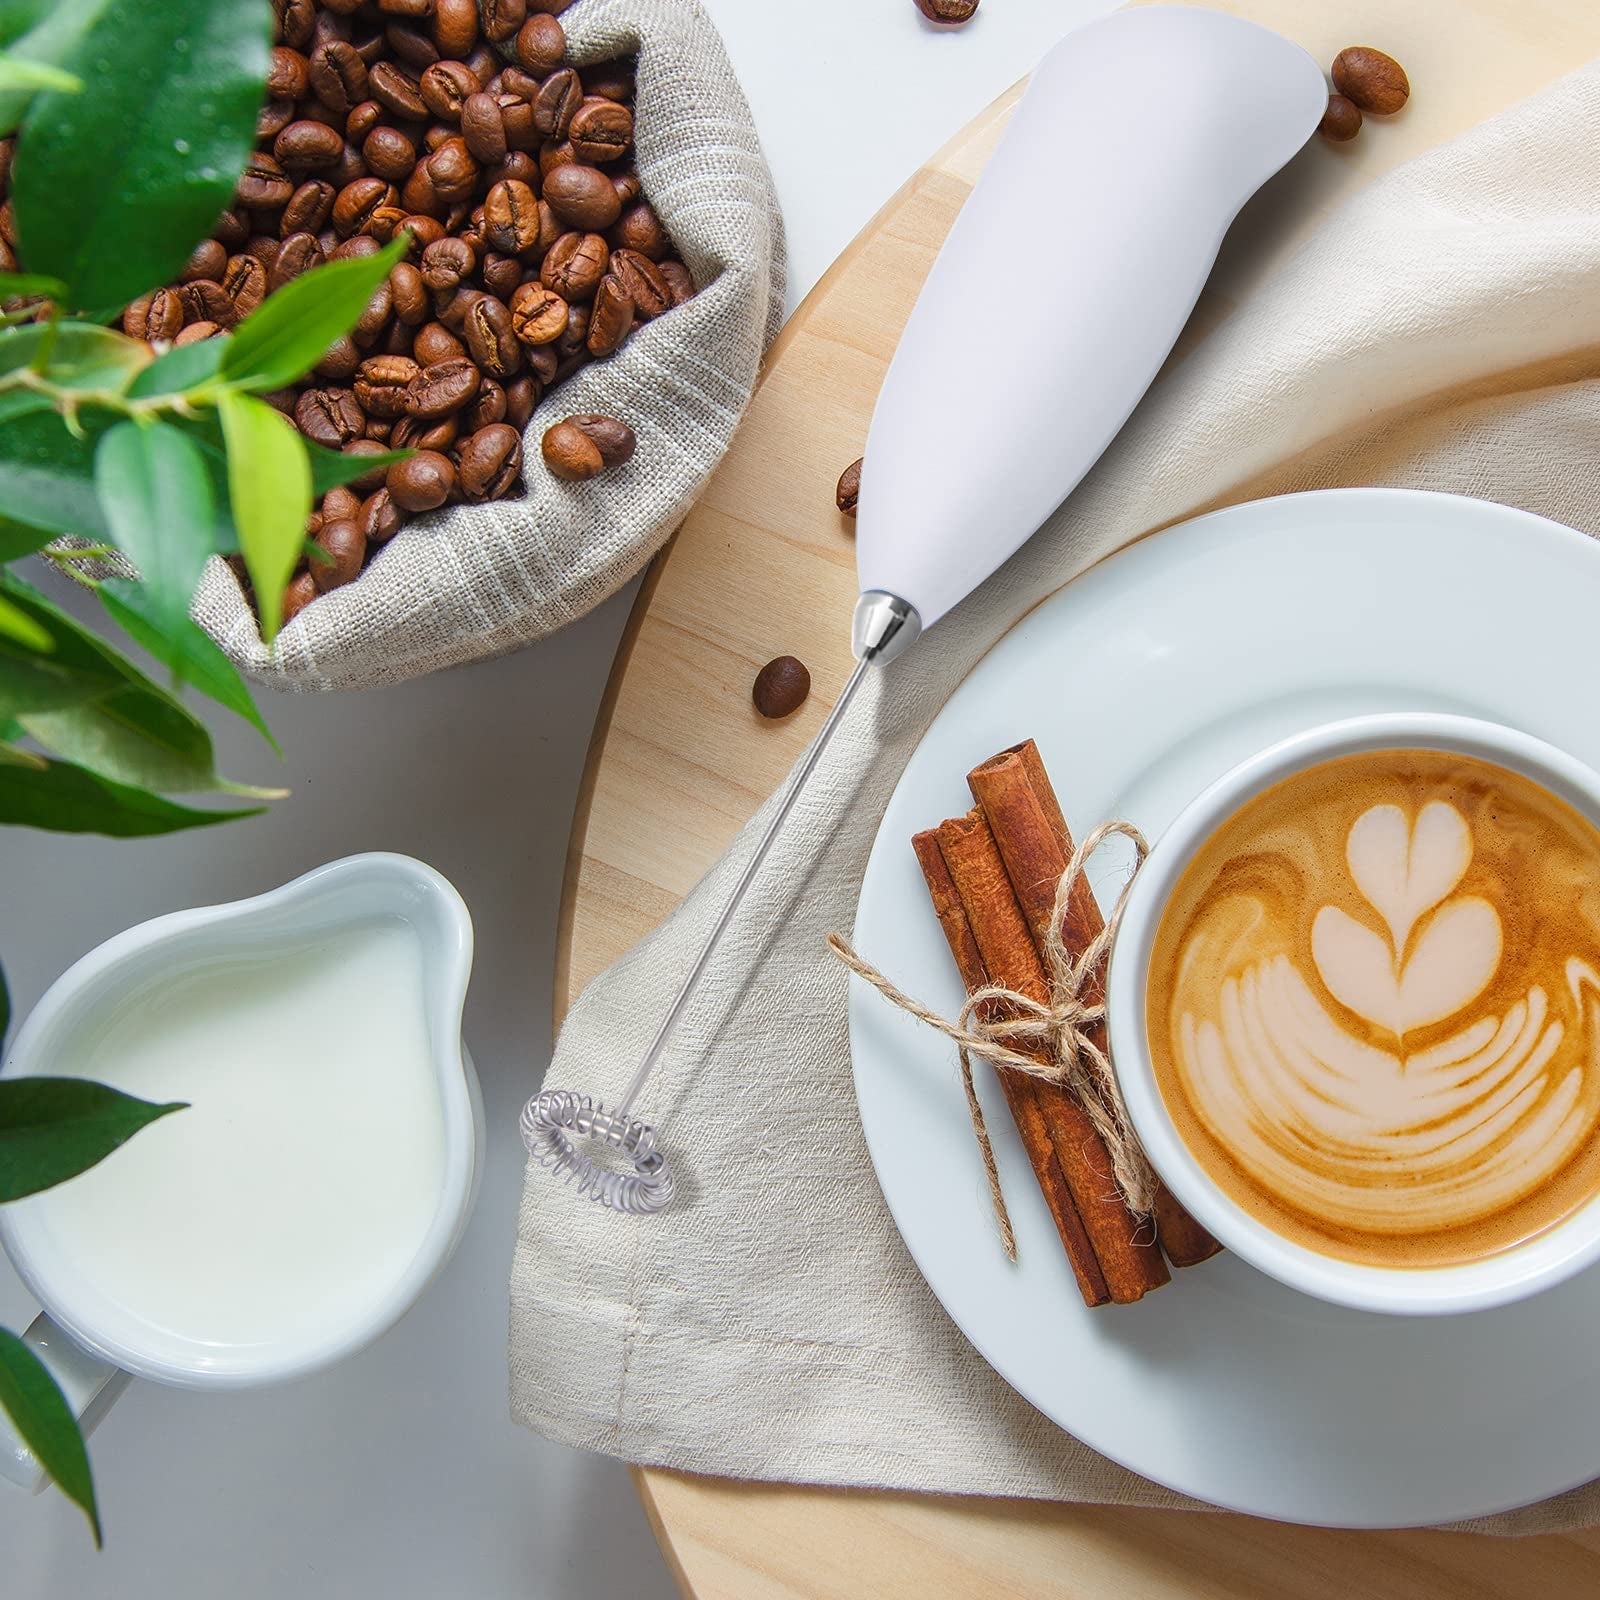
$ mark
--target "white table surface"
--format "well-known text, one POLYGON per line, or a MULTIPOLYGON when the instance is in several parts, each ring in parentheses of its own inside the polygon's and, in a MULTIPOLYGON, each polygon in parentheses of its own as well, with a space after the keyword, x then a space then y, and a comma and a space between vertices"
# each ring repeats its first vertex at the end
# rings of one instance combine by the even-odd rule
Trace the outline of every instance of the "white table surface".
MULTIPOLYGON (((465 1028, 483 1081, 489 1128, 486 1173, 472 1228, 452 1264, 412 1312, 371 1349, 327 1374, 284 1388, 212 1397, 136 1383, 92 1441, 108 1547, 96 1555, 80 1515, 52 1490, 35 1500, 0 1483, 0 1593, 18 1600, 275 1600, 287 1594, 481 1599, 666 1600, 675 1592, 622 1465, 549 1445, 508 1420, 505 1364, 506 1284, 523 1158, 514 1118, 549 1062, 553 938, 569 821, 590 729, 630 598, 624 594, 555 638, 512 658, 361 696, 267 697, 264 708, 284 747, 291 798, 249 823, 144 842, 0 831, 0 948, 19 1017, 67 964, 115 931, 165 911, 257 893, 319 863, 366 848, 405 851, 434 864, 460 888, 475 918, 478 952, 465 1028)), ((938 31, 905 0, 704 0, 727 39, 775 173, 789 231, 791 308, 894 187, 1073 23, 1110 7, 1104 0, 989 0, 969 27, 938 31)), ((278 782, 275 762, 241 725, 216 714, 220 760, 232 777, 278 782)), ((36 1308, 0 1258, 0 1322, 20 1328, 36 1308)))

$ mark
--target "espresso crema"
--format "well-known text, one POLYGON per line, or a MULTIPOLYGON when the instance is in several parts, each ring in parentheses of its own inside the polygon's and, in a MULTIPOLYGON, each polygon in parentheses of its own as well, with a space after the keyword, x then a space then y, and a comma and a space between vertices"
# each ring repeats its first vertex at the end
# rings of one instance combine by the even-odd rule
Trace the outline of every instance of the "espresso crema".
POLYGON ((1331 1257, 1394 1267, 1444 1266, 1484 1258, 1548 1230, 1600 1190, 1600 833, 1571 807, 1528 778, 1484 761, 1449 753, 1402 749, 1338 758, 1287 778, 1239 808, 1197 852, 1169 899, 1155 940, 1146 992, 1146 1023, 1160 1092, 1186 1144, 1223 1192, 1279 1234, 1331 1257))

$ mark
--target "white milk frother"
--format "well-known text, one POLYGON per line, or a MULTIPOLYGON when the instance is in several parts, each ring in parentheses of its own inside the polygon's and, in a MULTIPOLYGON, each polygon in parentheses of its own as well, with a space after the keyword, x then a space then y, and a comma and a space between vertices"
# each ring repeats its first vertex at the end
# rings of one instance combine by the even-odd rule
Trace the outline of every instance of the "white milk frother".
POLYGON ((804 757, 615 1110, 571 1091, 545 1089, 527 1102, 520 1125, 529 1150, 543 1165, 577 1178, 581 1192, 620 1211, 653 1212, 669 1204, 674 1183, 651 1126, 631 1117, 633 1102, 657 1065, 708 963, 870 666, 893 660, 1017 551, 1095 464, 1151 384, 1189 316, 1233 218, 1247 199, 1300 149, 1323 117, 1328 93, 1323 74, 1303 49, 1264 28, 1224 14, 1182 6, 1150 6, 1115 13, 1065 36, 1041 61, 1006 131, 935 260, 887 371, 869 429, 856 524, 859 594, 851 639, 858 664, 804 757), (997 253, 1014 280, 1001 286, 1017 319, 1004 338, 974 344, 965 335, 975 297, 993 303, 997 253), (593 1138, 626 1158, 633 1170, 616 1170, 585 1154, 577 1138, 593 1138), (981 449, 961 442, 970 419, 981 419, 981 449))

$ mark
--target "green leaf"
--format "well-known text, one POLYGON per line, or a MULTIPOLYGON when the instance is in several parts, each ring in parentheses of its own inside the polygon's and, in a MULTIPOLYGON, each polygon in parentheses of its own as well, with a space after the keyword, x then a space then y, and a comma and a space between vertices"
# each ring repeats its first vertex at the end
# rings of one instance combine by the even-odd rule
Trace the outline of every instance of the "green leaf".
POLYGON ((313 496, 319 498, 331 488, 342 485, 377 468, 384 468, 410 457, 414 452, 406 449, 351 456, 319 446, 308 440, 306 444, 311 467, 313 496))
POLYGON ((88 1457, 75 1415, 48 1370, 27 1345, 9 1330, 0 1329, 0 1402, 24 1442, 59 1489, 83 1510, 91 1525, 97 1547, 102 1545, 102 1533, 88 1457))
POLYGON ((282 752, 235 667, 209 636, 188 616, 176 621, 164 617, 158 620, 149 613, 150 598, 144 586, 120 580, 105 580, 97 593, 110 616, 138 645, 169 668, 175 676, 251 723, 278 754, 282 752))
POLYGON ((11 1018, 11 1006, 8 985, 2 968, 0 968, 0 1051, 2 1053, 11 1018))
MULTIPOLYGON (((25 60, 60 66, 74 49, 84 31, 105 4, 105 0, 0 0, 0 43, 4 44, 13 60, 25 60)), ((36 91, 28 87, 0 92, 0 136, 14 132, 36 91)))
POLYGON ((59 299, 66 293, 66 287, 59 279, 40 274, 0 272, 0 299, 25 298, 44 296, 59 299))
POLYGON ((93 455, 97 439, 114 420, 100 411, 79 417, 84 437, 75 436, 56 412, 46 411, 9 419, 0 430, 0 505, 8 516, 55 533, 79 534, 96 542, 108 542, 109 533, 93 487, 93 455))
POLYGON ((82 93, 83 81, 72 74, 40 62, 0 55, 0 91, 19 90, 29 91, 52 90, 66 94, 82 93))
POLYGON ((148 601, 142 612, 160 627, 186 621, 203 567, 216 546, 216 508, 209 473, 198 445, 175 426, 160 421, 146 426, 129 420, 117 424, 101 438, 95 454, 95 486, 114 543, 137 566, 148 601))
POLYGON ((270 644, 279 629, 283 594, 298 559, 312 500, 311 468, 301 435, 272 407, 247 395, 224 391, 218 398, 218 411, 224 433, 233 519, 256 594, 264 643, 270 644))
POLYGON ((20 253, 28 270, 56 275, 68 285, 67 301, 78 309, 123 305, 145 290, 175 278, 193 246, 232 198, 236 179, 250 151, 269 60, 271 9, 259 0, 107 0, 60 64, 84 79, 89 92, 77 97, 43 92, 30 104, 20 132, 12 185, 20 253))
POLYGON ((201 386, 214 378, 231 341, 229 335, 221 334, 187 345, 175 346, 154 360, 137 375, 126 392, 130 398, 186 393, 201 386))
POLYGON ((52 641, 49 633, 36 622, 23 610, 4 596, 0 594, 0 640, 8 640, 32 652, 41 653, 50 651, 52 641))
POLYGON ((330 345, 354 325, 393 266, 404 257, 409 239, 403 235, 372 256, 332 262, 300 275, 272 294, 236 328, 221 364, 221 376, 242 388, 263 392, 280 388, 300 378, 322 358, 330 345))
POLYGON ((110 329, 84 321, 62 321, 54 323, 31 323, 0 331, 0 377, 35 364, 42 352, 52 382, 61 387, 91 389, 105 388, 120 393, 139 370, 152 362, 149 345, 110 329))
POLYGON ((232 821, 260 814, 264 807, 231 810, 190 808, 132 786, 113 782, 67 762, 49 761, 40 769, 0 765, 0 824, 30 826, 65 833, 93 833, 120 838, 151 836, 232 821))
POLYGON ((99 1163, 151 1122, 187 1107, 187 1103, 153 1104, 94 1081, 70 1077, 23 1076, 0 1078, 0 1203, 12 1202, 63 1183, 99 1163))
POLYGON ((0 563, 16 560, 39 550, 55 536, 50 531, 34 527, 0 516, 0 563))
POLYGON ((130 684, 155 686, 105 643, 13 573, 0 573, 0 596, 46 633, 46 656, 25 653, 0 641, 0 718, 12 719, 24 712, 45 711, 80 704, 122 690, 130 684))

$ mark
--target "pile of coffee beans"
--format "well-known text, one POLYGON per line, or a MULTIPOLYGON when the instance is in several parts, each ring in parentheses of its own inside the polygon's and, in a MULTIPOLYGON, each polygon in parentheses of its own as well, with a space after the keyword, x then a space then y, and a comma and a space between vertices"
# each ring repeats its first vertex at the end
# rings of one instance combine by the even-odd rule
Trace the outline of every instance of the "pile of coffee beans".
MULTIPOLYGON (((628 62, 568 66, 560 0, 273 0, 277 31, 257 145, 228 209, 175 283, 129 305, 123 330, 152 342, 192 343, 232 327, 279 286, 321 262, 374 253, 403 228, 412 242, 349 336, 336 342, 308 380, 267 397, 312 441, 354 455, 407 446, 417 454, 325 495, 307 532, 331 559, 306 563, 286 594, 286 619, 320 593, 358 577, 366 558, 411 516, 454 501, 485 502, 521 489, 522 431, 545 392, 588 361, 612 355, 637 324, 687 300, 694 285, 642 190, 632 159, 634 76, 628 62)), ((632 453, 632 432, 615 422, 609 432, 578 434, 603 467, 632 453)), ((568 480, 593 475, 550 462, 568 480)))

